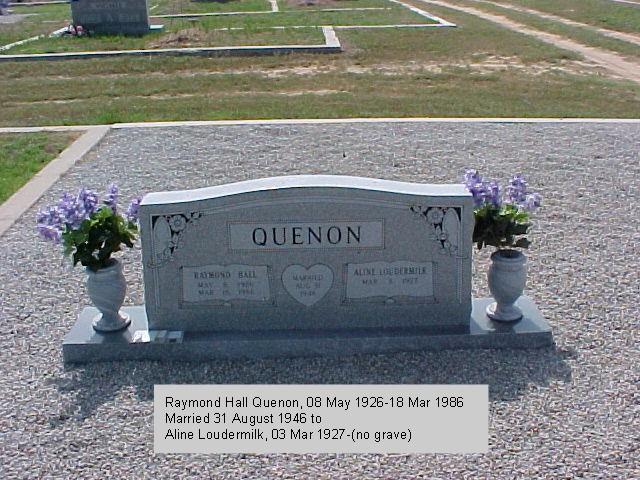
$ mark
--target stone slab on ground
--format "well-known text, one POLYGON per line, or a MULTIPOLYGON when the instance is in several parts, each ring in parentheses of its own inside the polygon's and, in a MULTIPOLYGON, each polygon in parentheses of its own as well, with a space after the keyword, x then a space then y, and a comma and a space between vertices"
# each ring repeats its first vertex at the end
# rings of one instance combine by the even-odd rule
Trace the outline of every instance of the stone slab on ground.
POLYGON ((475 300, 467 333, 435 334, 431 329, 411 328, 364 329, 346 330, 223 332, 190 332, 149 330, 144 306, 124 308, 133 321, 128 328, 120 332, 103 334, 93 331, 92 320, 99 312, 93 307, 85 308, 73 328, 65 338, 63 348, 65 362, 85 363, 90 362, 132 360, 198 361, 221 359, 233 359, 285 357, 336 356, 388 353, 407 351, 483 348, 501 348, 524 349, 550 346, 553 342, 551 329, 533 302, 528 297, 521 297, 517 303, 525 317, 516 323, 497 323, 486 317, 485 309, 493 300, 489 298, 475 300))
MULTIPOLYGON (((366 123, 243 125, 111 130, 95 150, 74 166, 2 236, 0 255, 0 419, 0 468, 3 478, 178 478, 187 474, 194 478, 331 478, 412 479, 419 475, 438 478, 636 478, 640 467, 637 454, 637 408, 640 325, 637 273, 640 268, 640 211, 640 123, 503 124, 489 123, 366 123), (111 180, 119 181, 124 204, 132 195, 152 191, 194 188, 275 175, 320 174, 358 175, 406 181, 445 183, 454 182, 468 165, 501 179, 520 171, 544 196, 544 206, 535 219, 529 262, 527 294, 534 300, 553 329, 556 347, 520 350, 453 350, 311 358, 177 362, 106 362, 65 369, 61 349, 63 339, 88 303, 81 269, 70 270, 61 265, 58 247, 40 242, 34 228, 36 210, 56 201, 62 192, 85 185, 102 191, 111 180), (153 385, 176 383, 361 383, 421 383, 490 384, 490 436, 487 455, 153 455, 153 385)), ((140 249, 123 253, 129 288, 126 305, 143 304, 140 249)), ((474 252, 473 295, 488 297, 485 277, 490 251, 474 252)))

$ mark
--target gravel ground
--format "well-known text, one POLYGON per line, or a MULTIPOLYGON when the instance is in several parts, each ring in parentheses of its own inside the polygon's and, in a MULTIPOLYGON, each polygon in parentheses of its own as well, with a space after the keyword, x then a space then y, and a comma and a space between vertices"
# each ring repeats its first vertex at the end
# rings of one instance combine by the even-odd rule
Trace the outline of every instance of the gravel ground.
MULTIPOLYGON (((0 239, 0 354, 4 374, 0 377, 0 478, 385 478, 639 478, 640 408, 639 326, 640 214, 640 125, 626 124, 413 124, 194 127, 112 131, 92 154, 77 165, 0 239), (314 173, 358 175, 410 181, 455 182, 466 165, 489 173, 522 171, 545 195, 545 207, 538 216, 530 258, 528 291, 553 326, 557 347, 525 351, 457 351, 311 359, 193 363, 126 362, 63 368, 61 356, 61 340, 88 301, 80 269, 65 270, 55 247, 38 240, 33 230, 36 209, 56 200, 62 191, 85 185, 99 189, 112 180, 118 180, 124 197, 150 190, 193 188, 271 175, 314 173), (477 455, 152 455, 152 396, 155 383, 469 383, 490 385, 490 454, 477 455)), ((139 249, 125 253, 129 305, 143 303, 139 249)), ((486 296, 487 252, 475 258, 474 295, 486 296)))

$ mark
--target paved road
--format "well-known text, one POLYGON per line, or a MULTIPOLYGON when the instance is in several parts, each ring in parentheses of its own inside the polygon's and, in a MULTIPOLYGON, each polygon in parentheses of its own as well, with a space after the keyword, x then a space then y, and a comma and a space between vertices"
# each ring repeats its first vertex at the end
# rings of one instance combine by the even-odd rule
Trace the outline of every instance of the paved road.
MULTIPOLYGON (((0 253, 0 430, 0 477, 5 478, 274 478, 379 479, 440 478, 637 478, 640 474, 637 454, 640 314, 638 303, 640 171, 640 125, 624 124, 434 124, 414 123, 205 127, 121 130, 111 132, 93 153, 75 167, 2 237, 0 253), (62 191, 86 185, 97 189, 117 179, 125 197, 149 190, 191 188, 270 175, 317 173, 360 175, 411 181, 454 182, 466 165, 503 178, 513 172, 524 172, 545 195, 545 206, 537 219, 530 256, 529 290, 554 328, 557 348, 525 351, 457 351, 314 359, 209 362, 196 364, 112 363, 65 370, 61 362, 61 341, 87 300, 80 270, 64 270, 54 247, 37 240, 33 227, 36 209, 55 200, 62 191), (490 453, 486 455, 216 455, 210 456, 152 455, 152 395, 154 383, 489 383, 491 392, 490 453)), ((130 290, 126 303, 142 303, 140 253, 137 249, 124 255, 130 290)), ((485 296, 486 253, 475 256, 474 293, 485 296)))

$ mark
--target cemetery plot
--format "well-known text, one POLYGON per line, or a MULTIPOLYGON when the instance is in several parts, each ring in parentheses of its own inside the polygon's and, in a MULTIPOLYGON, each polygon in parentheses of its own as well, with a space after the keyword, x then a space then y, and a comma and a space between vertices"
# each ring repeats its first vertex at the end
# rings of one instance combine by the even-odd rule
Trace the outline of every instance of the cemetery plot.
POLYGON ((45 36, 50 34, 54 31, 66 26, 70 18, 70 9, 68 5, 64 4, 56 4, 33 7, 12 7, 13 14, 24 15, 20 21, 14 23, 4 24, 0 24, 0 48, 5 45, 39 35, 45 36))
MULTIPOLYGON (((414 0, 405 0, 462 28, 339 28, 334 24, 335 31, 346 52, 341 55, 286 55, 255 57, 220 57, 213 61, 205 57, 144 56, 58 62, 12 62, 0 65, 0 123, 6 126, 72 124, 99 124, 125 122, 269 118, 317 118, 423 116, 446 117, 488 116, 529 117, 599 117, 636 118, 640 103, 639 86, 607 75, 607 71, 589 64, 577 53, 541 42, 533 37, 509 30, 480 17, 414 0)), ((341 18, 345 23, 350 15, 359 15, 363 22, 377 11, 343 12, 341 18)), ((243 16, 249 23, 263 17, 285 19, 290 13, 243 16)), ((304 11, 333 6, 329 3, 297 8, 304 11)), ((279 0, 280 11, 297 7, 279 0)), ((437 25, 418 15, 413 22, 437 25)), ((338 7, 352 6, 361 2, 339 2, 338 7)), ((151 19, 169 26, 170 19, 151 19)), ((401 7, 389 0, 382 5, 401 7)), ((43 7, 31 7, 34 13, 43 7)), ((368 0, 361 5, 374 5, 368 0)))
POLYGON ((218 13, 235 12, 262 11, 272 11, 271 5, 268 0, 238 0, 226 1, 204 0, 193 1, 191 0, 149 0, 150 16, 201 13, 207 13, 214 12, 218 13))
MULTIPOLYGON (((46 36, 47 29, 33 20, 31 33, 41 36, 22 43, 0 47, 0 55, 103 51, 139 50, 200 47, 294 45, 325 45, 326 41, 320 26, 335 26, 339 28, 352 28, 403 25, 438 25, 437 20, 412 11, 405 5, 385 0, 349 0, 342 2, 329 2, 321 1, 306 4, 260 0, 238 0, 225 3, 181 0, 165 0, 150 4, 150 23, 164 26, 163 30, 151 31, 144 36, 99 35, 72 36, 68 35, 46 36)), ((40 18, 40 13, 45 14, 57 30, 65 25, 65 11, 68 15, 68 5, 30 7, 34 19, 40 18)), ((14 32, 6 41, 18 42, 18 35, 14 32)))
POLYGON ((241 46, 250 45, 262 46, 267 45, 320 45, 326 43, 321 28, 295 29, 285 31, 275 29, 251 31, 240 30, 226 31, 195 27, 187 21, 175 22, 166 32, 154 33, 141 37, 105 36, 67 39, 65 38, 43 39, 18 46, 11 50, 11 54, 28 53, 48 53, 94 51, 154 49, 171 48, 213 47, 233 45, 241 46))

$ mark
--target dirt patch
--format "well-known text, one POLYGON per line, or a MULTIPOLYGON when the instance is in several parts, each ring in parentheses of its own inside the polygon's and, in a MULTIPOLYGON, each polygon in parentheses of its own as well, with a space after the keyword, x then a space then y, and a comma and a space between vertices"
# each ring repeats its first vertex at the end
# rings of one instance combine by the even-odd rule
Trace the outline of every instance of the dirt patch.
MULTIPOLYGON (((452 69, 467 69, 472 73, 487 74, 511 69, 534 75, 540 75, 552 72, 560 72, 585 76, 600 73, 602 69, 596 64, 584 61, 566 60, 555 62, 522 63, 517 57, 509 57, 492 55, 487 53, 476 53, 469 62, 416 62, 394 63, 390 62, 365 66, 353 65, 309 65, 290 67, 265 69, 255 68, 221 70, 217 71, 201 70, 188 70, 169 73, 159 72, 145 72, 144 77, 172 78, 186 78, 229 75, 256 75, 274 79, 292 76, 309 77, 333 73, 346 73, 360 75, 380 74, 391 76, 399 76, 424 73, 442 73, 452 69)), ((115 73, 111 74, 89 75, 82 78, 129 78, 134 74, 128 73, 115 73)), ((71 80, 78 77, 60 74, 48 77, 62 80, 71 80)))
POLYGON ((287 0, 286 3, 293 7, 339 7, 341 3, 340 0, 287 0))
POLYGON ((149 43, 149 48, 176 48, 180 47, 182 48, 199 46, 206 42, 208 37, 205 31, 195 27, 185 29, 175 32, 170 33, 157 40, 149 43))
MULTIPOLYGON (((307 95, 312 95, 323 96, 339 94, 350 94, 351 92, 343 90, 318 89, 320 90, 302 90, 280 91, 232 91, 216 92, 214 96, 221 97, 254 96, 268 96, 266 95, 291 97, 307 95)), ((206 96, 208 92, 200 93, 153 94, 145 95, 108 96, 108 100, 115 100, 125 98, 143 98, 161 101, 164 100, 173 100, 183 98, 190 98, 206 96)), ((100 98, 95 96, 90 98, 81 98, 50 100, 43 100, 19 102, 7 102, 6 106, 22 106, 44 104, 51 104, 60 105, 78 103, 98 98, 100 98)))

